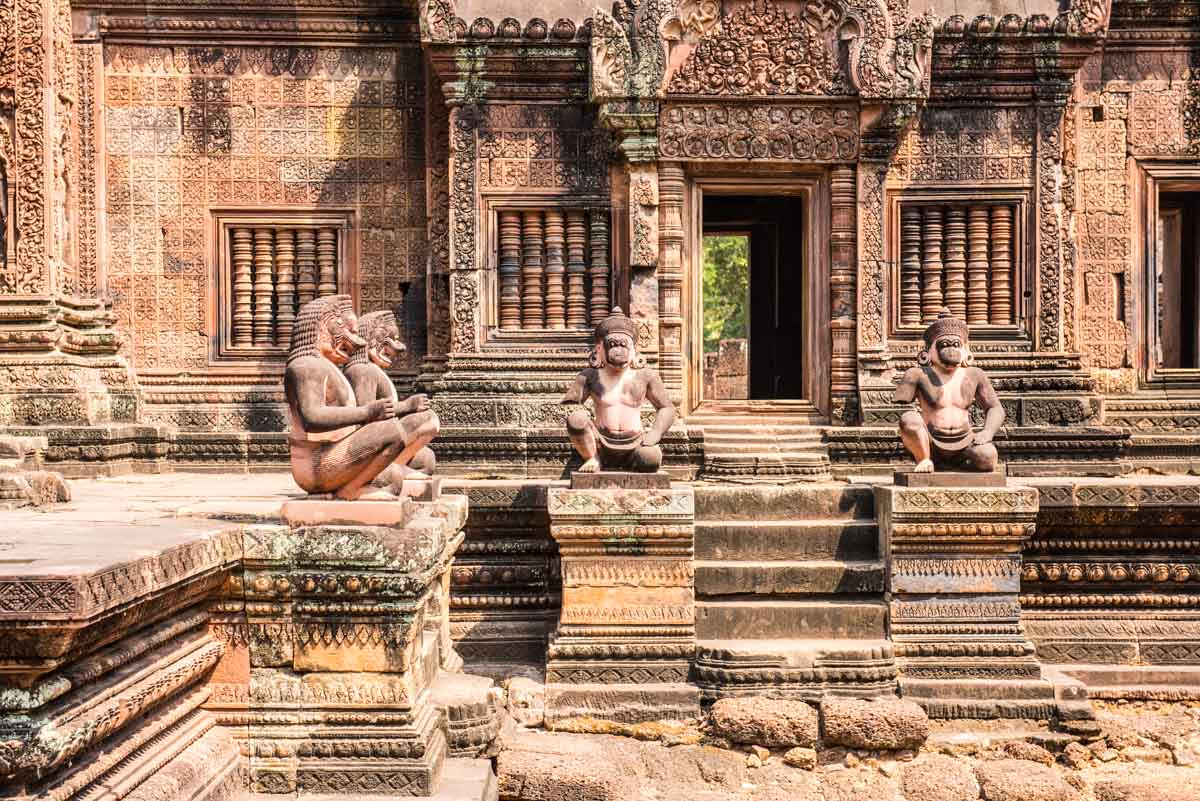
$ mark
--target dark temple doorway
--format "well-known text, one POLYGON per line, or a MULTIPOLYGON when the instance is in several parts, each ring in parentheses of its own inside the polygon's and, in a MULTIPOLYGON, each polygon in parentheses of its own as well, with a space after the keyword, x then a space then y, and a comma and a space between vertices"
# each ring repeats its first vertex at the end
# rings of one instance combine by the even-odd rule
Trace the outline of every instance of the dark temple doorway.
POLYGON ((704 400, 795 400, 803 398, 804 229, 804 201, 798 197, 779 196, 704 195, 702 218, 703 242, 704 400))

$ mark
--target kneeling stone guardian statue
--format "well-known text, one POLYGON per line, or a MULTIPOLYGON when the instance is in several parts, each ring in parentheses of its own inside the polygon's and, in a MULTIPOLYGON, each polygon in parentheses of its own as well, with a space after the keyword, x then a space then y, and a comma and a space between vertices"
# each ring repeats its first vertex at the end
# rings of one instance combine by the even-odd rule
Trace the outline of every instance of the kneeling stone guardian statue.
POLYGON ((992 441, 1005 419, 1005 412, 989 379, 982 369, 970 365, 967 323, 952 316, 948 309, 943 309, 937 320, 928 326, 923 335, 925 348, 918 357, 920 365, 907 370, 896 390, 894 400, 899 403, 918 401, 920 411, 910 410, 903 414, 900 423, 900 437, 917 462, 915 472, 920 473, 948 470, 991 472, 997 468, 998 452, 992 441), (971 424, 970 408, 976 402, 986 414, 982 430, 975 432, 971 424))
MULTIPOLYGON (((358 402, 355 389, 341 370, 367 342, 358 334, 358 322, 349 295, 334 295, 317 298, 302 307, 295 322, 284 380, 290 422, 289 445, 292 474, 297 484, 310 494, 329 494, 341 500, 396 498, 392 491, 367 489, 374 479, 393 465, 407 466, 419 454, 427 460, 426 447, 437 431, 437 419, 423 395, 401 403, 393 393, 367 391, 367 381, 360 381, 364 402, 358 402)), ((394 348, 388 359, 400 350, 394 348)))
POLYGON ((662 464, 663 456, 659 441, 675 420, 675 408, 658 373, 647 367, 636 350, 636 324, 617 307, 596 326, 590 365, 579 373, 561 400, 563 404, 583 404, 590 398, 594 401, 595 421, 582 409, 572 411, 567 418, 567 428, 571 443, 584 460, 578 472, 617 471, 655 473, 662 464), (642 426, 641 409, 646 400, 657 410, 654 421, 648 432, 642 426))

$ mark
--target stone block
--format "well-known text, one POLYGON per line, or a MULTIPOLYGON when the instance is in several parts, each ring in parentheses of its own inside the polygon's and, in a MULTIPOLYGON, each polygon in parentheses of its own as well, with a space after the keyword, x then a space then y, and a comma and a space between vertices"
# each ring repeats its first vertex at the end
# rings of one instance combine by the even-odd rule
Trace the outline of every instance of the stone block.
POLYGON ((776 748, 809 747, 817 742, 819 731, 817 711, 809 704, 799 701, 780 700, 761 697, 719 699, 710 710, 709 723, 713 734, 736 743, 757 745, 776 748))
POLYGON ((571 474, 569 487, 573 490, 620 490, 671 489, 671 476, 666 472, 648 473, 641 473, 616 471, 580 472, 576 471, 571 474))
POLYGON ((981 787, 982 797, 988 801, 1081 801, 1082 797, 1076 789, 1066 782, 1064 778, 1052 768, 1023 760, 1006 759, 979 763, 974 771, 981 787))
POLYGON ((542 753, 530 751, 504 751, 498 757, 497 770, 501 798, 507 801, 627 801, 638 796, 638 780, 613 771, 606 762, 580 754, 542 753))
POLYGON ((336 525, 387 526, 403 526, 413 515, 413 509, 401 499, 376 501, 370 500, 344 501, 310 497, 286 502, 282 505, 281 517, 291 527, 336 525))
POLYGON ((894 485, 899 486, 917 488, 948 487, 1003 487, 1007 485, 1007 473, 1002 465, 997 471, 989 472, 942 471, 922 473, 911 471, 899 471, 894 474, 894 485))
POLYGON ((719 341, 716 375, 723 376, 745 376, 749 373, 748 364, 748 339, 727 339, 719 341))
POLYGON ((828 745, 838 745, 857 749, 883 750, 919 749, 929 735, 929 720, 924 710, 916 703, 898 699, 863 700, 847 698, 828 697, 821 701, 821 727, 823 741, 828 745))
POLYGON ((970 767, 962 761, 940 754, 929 754, 903 768, 901 772, 901 786, 906 801, 978 801, 980 790, 979 785, 970 767))
POLYGON ((680 682, 670 683, 638 683, 626 682, 606 684, 547 684, 545 696, 545 726, 553 730, 556 723, 581 718, 587 718, 631 724, 667 720, 692 720, 700 717, 699 690, 693 685, 680 682))

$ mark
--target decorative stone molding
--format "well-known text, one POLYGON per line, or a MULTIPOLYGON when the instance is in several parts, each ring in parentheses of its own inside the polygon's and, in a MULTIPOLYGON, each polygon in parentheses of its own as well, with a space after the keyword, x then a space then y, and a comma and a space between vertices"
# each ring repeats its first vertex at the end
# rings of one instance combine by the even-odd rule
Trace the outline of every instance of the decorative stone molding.
POLYGON ((659 151, 663 158, 675 160, 721 160, 788 161, 800 163, 827 162, 853 162, 859 155, 858 111, 849 105, 811 106, 785 106, 678 103, 664 104, 660 122, 659 151))

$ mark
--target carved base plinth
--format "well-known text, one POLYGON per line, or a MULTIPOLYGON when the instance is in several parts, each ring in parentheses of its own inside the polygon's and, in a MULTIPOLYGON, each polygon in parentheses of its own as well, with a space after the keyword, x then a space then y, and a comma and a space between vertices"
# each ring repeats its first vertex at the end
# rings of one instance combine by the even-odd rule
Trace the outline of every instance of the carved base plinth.
POLYGON ((1019 599, 1022 545, 1033 535, 1038 504, 1037 490, 1027 487, 877 486, 876 499, 889 608, 890 635, 896 651, 901 694, 922 704, 933 717, 1052 717, 1056 712, 1054 686, 1043 678, 1033 647, 1022 629, 1019 599))
MULTIPOLYGON (((548 650, 546 712, 547 722, 582 716, 626 722, 696 716, 699 712, 697 688, 686 684, 695 646, 694 567, 694 496, 691 487, 622 488, 620 475, 611 474, 600 489, 549 489, 548 501, 552 534, 559 545, 563 587, 561 616, 548 650)), ((627 483, 644 487, 647 481, 638 476, 627 483)))
POLYGON ((467 499, 450 495, 436 502, 298 500, 285 503, 280 515, 288 525, 247 527, 240 591, 221 601, 222 610, 244 609, 244 624, 235 613, 229 623, 245 626, 244 643, 232 642, 250 675, 243 709, 222 705, 221 716, 247 721, 251 790, 261 793, 420 796, 436 793, 439 773, 448 753, 445 706, 434 701, 434 683, 443 668, 461 665, 450 645, 448 619, 448 584, 453 555, 463 538, 467 499))

